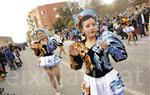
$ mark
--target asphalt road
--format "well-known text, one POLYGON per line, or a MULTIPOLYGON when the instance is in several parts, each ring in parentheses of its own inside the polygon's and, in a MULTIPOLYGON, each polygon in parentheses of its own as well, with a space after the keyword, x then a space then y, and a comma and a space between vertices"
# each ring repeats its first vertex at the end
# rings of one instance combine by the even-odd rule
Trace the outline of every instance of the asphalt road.
MULTIPOLYGON (((124 61, 117 63, 116 63, 112 60, 111 60, 114 67, 116 69, 119 71, 125 83, 125 91, 126 91, 125 95, 149 95, 150 91, 150 75, 149 77, 150 69, 150 38, 149 36, 141 38, 139 36, 139 41, 136 43, 139 44, 135 47, 133 43, 131 46, 126 45, 126 41, 123 41, 126 47, 128 54, 128 59, 124 61)), ((37 57, 33 54, 32 50, 28 48, 27 50, 21 52, 21 58, 23 62, 23 67, 20 68, 14 71, 10 71, 8 67, 7 68, 8 73, 5 81, 1 81, 0 84, 0 88, 4 88, 5 89, 5 93, 9 93, 9 95, 14 95, 12 94, 19 95, 55 95, 46 73, 42 68, 37 67, 36 62, 37 64, 37 57)), ((81 87, 82 77, 84 72, 84 68, 78 71, 71 70, 68 64, 69 62, 69 57, 66 55, 61 55, 63 56, 60 67, 61 67, 62 81, 63 85, 63 89, 61 89, 62 95, 78 95, 82 92, 81 87)), ((65 41, 64 46, 64 47, 67 53, 68 50, 68 46, 73 42, 71 41, 65 41)), ((58 53, 58 50, 56 50, 56 53, 58 53)))

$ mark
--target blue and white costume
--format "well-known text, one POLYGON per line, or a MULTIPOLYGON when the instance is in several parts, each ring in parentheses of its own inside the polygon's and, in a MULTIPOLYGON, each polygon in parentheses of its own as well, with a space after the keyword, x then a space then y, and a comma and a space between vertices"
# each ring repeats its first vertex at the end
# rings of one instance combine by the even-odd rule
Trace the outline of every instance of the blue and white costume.
MULTIPOLYGON (((113 59, 117 62, 124 60, 127 58, 127 53, 123 44, 118 38, 116 35, 109 31, 105 31, 98 37, 96 37, 96 42, 92 47, 88 49, 87 55, 90 56, 90 59, 93 66, 93 69, 89 72, 84 74, 84 80, 83 80, 85 84, 83 85, 87 88, 90 89, 90 94, 88 95, 123 95, 124 91, 123 89, 124 85, 118 72, 113 68, 111 63, 110 62, 109 55, 111 55, 113 59), (106 43, 108 47, 107 50, 103 50, 100 46, 100 42, 102 41, 106 43)), ((71 56, 74 62, 72 63, 76 63, 76 70, 81 68, 83 63, 85 62, 85 58, 83 58, 79 55, 77 56, 71 56)), ((85 13, 81 12, 82 13, 78 15, 84 16, 85 15, 93 15, 91 11, 85 10, 85 13)), ((85 44, 86 39, 81 43, 85 44)), ((87 95, 86 93, 85 91, 85 95, 87 95)))
MULTIPOLYGON (((39 67, 52 67, 60 63, 61 59, 55 54, 54 55, 54 51, 57 47, 57 39, 56 41, 55 37, 51 36, 52 37, 48 37, 48 43, 44 44, 39 41, 39 45, 40 45, 38 49, 37 48, 35 54, 39 57, 38 64, 39 67)), ((35 31, 43 31, 47 36, 47 31, 41 28, 39 28, 35 31)))
POLYGON ((136 29, 132 26, 128 26, 130 27, 125 27, 123 30, 123 32, 129 33, 130 32, 134 32, 135 30, 136 29))

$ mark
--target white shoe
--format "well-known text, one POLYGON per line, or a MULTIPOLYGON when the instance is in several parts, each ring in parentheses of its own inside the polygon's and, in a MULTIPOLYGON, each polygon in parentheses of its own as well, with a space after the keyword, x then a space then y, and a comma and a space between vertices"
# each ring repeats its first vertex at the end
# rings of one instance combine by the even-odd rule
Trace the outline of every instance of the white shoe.
POLYGON ((59 84, 59 88, 63 88, 63 85, 61 81, 59 84))
POLYGON ((60 92, 56 92, 56 95, 60 95, 60 92))

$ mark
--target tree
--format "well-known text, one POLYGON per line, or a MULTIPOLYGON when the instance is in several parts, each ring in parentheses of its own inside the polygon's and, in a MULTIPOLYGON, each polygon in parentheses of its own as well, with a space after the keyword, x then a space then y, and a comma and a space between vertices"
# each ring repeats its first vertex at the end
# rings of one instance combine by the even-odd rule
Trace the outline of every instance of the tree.
POLYGON ((54 24, 53 23, 53 28, 56 29, 65 29, 66 27, 66 25, 64 24, 62 19, 61 18, 57 18, 54 24))
POLYGON ((134 6, 144 3, 148 2, 148 0, 134 0, 133 4, 134 6))
POLYGON ((126 10, 127 8, 136 6, 137 5, 141 4, 145 2, 148 2, 148 0, 113 0, 115 1, 111 4, 107 5, 105 3, 105 6, 102 2, 102 0, 90 0, 89 2, 85 2, 85 9, 89 8, 92 9, 93 9, 97 12, 98 16, 102 16, 102 17, 106 15, 112 15, 117 14, 126 10))
POLYGON ((68 25, 68 26, 71 30, 72 28, 73 30, 74 24, 73 20, 71 20, 68 25))
POLYGON ((100 15, 101 7, 102 9, 102 4, 101 0, 90 0, 89 2, 85 2, 86 4, 85 5, 85 9, 92 9, 96 11, 98 15, 100 15))
POLYGON ((60 17, 58 18, 57 19, 53 26, 54 28, 58 28, 58 27, 62 29, 65 28, 72 28, 70 27, 69 26, 69 22, 70 24, 73 19, 73 14, 79 13, 82 9, 80 8, 77 2, 70 2, 66 3, 63 7, 59 7, 57 10, 57 12, 58 12, 60 17), (60 23, 62 24, 59 24, 60 23))

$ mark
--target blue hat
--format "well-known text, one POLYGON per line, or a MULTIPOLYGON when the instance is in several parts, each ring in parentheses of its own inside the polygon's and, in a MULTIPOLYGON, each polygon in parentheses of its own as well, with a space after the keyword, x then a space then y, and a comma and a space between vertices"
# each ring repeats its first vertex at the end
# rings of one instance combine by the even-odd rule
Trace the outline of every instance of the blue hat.
POLYGON ((78 16, 82 16, 83 17, 87 15, 92 15, 90 16, 96 17, 96 11, 95 10, 87 9, 85 10, 84 10, 78 14, 78 16))
POLYGON ((86 9, 84 10, 77 15, 75 15, 73 16, 75 28, 76 26, 79 22, 80 21, 79 18, 82 17, 83 18, 85 16, 89 15, 95 17, 97 19, 96 11, 94 10, 88 9, 86 9))
POLYGON ((40 31, 44 32, 46 36, 49 36, 48 31, 41 27, 40 27, 36 29, 35 32, 36 34, 40 31))

